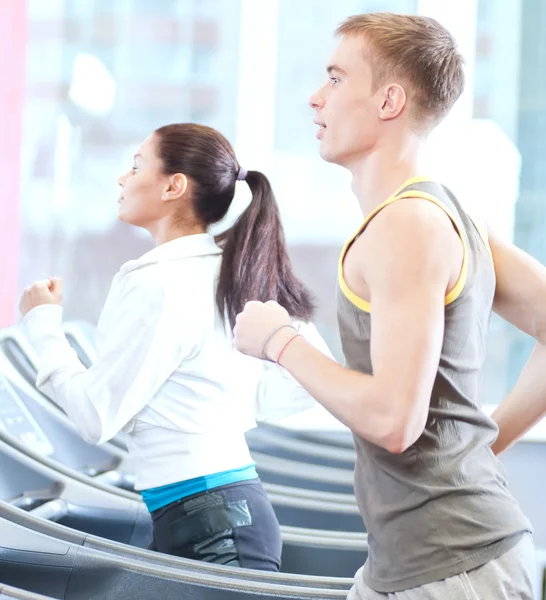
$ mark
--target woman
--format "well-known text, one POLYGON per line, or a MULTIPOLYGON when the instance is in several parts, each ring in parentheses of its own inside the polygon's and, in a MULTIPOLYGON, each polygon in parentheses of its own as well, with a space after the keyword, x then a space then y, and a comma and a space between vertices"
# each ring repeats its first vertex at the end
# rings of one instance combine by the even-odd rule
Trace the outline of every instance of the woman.
POLYGON ((124 430, 136 473, 136 486, 152 514, 154 539, 150 548, 166 553, 223 564, 274 571, 280 568, 281 541, 278 523, 257 474, 243 433, 254 426, 258 406, 274 405, 267 398, 279 398, 278 414, 309 401, 309 396, 278 366, 244 356, 234 351, 231 331, 247 300, 278 300, 301 325, 303 334, 318 337, 312 325, 307 324, 312 314, 311 296, 292 273, 276 202, 267 178, 259 172, 242 170, 228 141, 214 129, 192 124, 173 124, 158 129, 139 146, 132 169, 120 178, 119 219, 149 230, 157 247, 137 260, 126 263, 116 275, 97 328, 98 361, 88 370, 81 365, 62 332, 61 281, 55 278, 37 282, 25 290, 20 306, 27 332, 41 359, 37 386, 56 401, 90 443, 101 444, 124 430), (252 192, 251 203, 232 227, 216 241, 206 230, 224 217, 231 205, 237 180, 245 180, 252 192))

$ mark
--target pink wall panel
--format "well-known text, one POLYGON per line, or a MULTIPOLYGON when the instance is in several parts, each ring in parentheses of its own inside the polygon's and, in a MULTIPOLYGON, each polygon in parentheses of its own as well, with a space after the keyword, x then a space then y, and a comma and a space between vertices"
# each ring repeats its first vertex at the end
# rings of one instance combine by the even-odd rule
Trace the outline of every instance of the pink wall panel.
POLYGON ((25 84, 25 55, 27 39, 27 16, 25 0, 0 0, 0 327, 12 324, 16 313, 19 261, 20 223, 20 178, 22 131, 22 118, 25 84))

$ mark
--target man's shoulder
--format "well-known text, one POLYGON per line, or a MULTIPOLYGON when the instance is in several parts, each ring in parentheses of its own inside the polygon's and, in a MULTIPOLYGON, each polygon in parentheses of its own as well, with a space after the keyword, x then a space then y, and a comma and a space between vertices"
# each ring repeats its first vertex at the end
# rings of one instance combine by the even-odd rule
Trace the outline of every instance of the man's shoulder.
POLYGON ((425 199, 417 198, 404 199, 394 201, 387 205, 370 221, 360 237, 354 245, 355 253, 360 254, 368 262, 375 263, 382 258, 386 259, 390 256, 396 257, 402 253, 411 253, 428 252, 433 248, 440 252, 446 246, 445 241, 455 233, 450 216, 442 207, 425 199))

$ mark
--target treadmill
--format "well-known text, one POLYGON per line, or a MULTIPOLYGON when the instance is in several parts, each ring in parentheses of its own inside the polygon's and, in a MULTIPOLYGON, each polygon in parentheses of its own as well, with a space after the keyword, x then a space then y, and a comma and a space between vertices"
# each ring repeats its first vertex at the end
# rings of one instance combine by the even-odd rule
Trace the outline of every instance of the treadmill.
MULTIPOLYGON (((353 493, 353 469, 330 467, 314 464, 303 463, 297 460, 283 459, 256 451, 251 452, 257 464, 257 470, 268 491, 268 484, 276 485, 278 493, 280 486, 296 489, 315 490, 314 498, 336 494, 336 502, 340 502, 340 494, 346 494, 344 504, 356 504, 353 493)), ((32 382, 36 376, 35 370, 25 357, 32 356, 32 350, 19 330, 5 330, 0 336, 0 349, 10 362, 2 361, 2 369, 16 385, 18 392, 34 412, 33 405, 40 405, 46 414, 43 418, 63 423, 65 431, 68 427, 75 433, 73 425, 62 411, 50 400, 36 390, 32 382), (25 362, 29 363, 24 367, 25 362)), ((112 454, 116 457, 107 465, 101 464, 87 465, 88 474, 97 474, 117 486, 132 490, 132 478, 127 475, 128 465, 126 452, 119 443, 114 446, 110 441, 99 448, 104 453, 101 459, 103 463, 105 457, 112 454)), ((365 530, 357 509, 355 507, 352 522, 340 528, 351 530, 365 530)), ((76 433, 70 442, 70 446, 86 444, 88 451, 96 456, 98 448, 85 443, 76 433)), ((271 453, 275 451, 270 438, 271 453)))
MULTIPOLYGON (((60 464, 51 458, 53 445, 28 412, 5 378, 0 378, 2 385, 0 396, 0 417, 4 431, 0 431, 0 463, 2 475, 0 482, 0 497, 15 506, 55 520, 77 530, 140 547, 146 547, 151 537, 151 521, 144 505, 137 494, 102 483, 99 478, 91 478, 69 466, 60 464), (18 422, 16 431, 6 432, 8 422, 18 422)), ((351 576, 355 570, 346 571, 348 564, 363 564, 366 554, 366 539, 363 534, 353 538, 347 533, 310 530, 303 528, 283 527, 284 550, 283 559, 286 572, 297 572, 305 552, 303 548, 308 548, 310 569, 315 564, 315 574, 328 574, 339 575, 339 569, 345 569, 343 575, 351 576), (351 563, 346 557, 338 562, 326 557, 330 553, 324 540, 328 540, 330 547, 335 542, 339 548, 338 556, 353 554, 355 560, 351 563), (343 540, 354 542, 345 552, 343 540)), ((311 501, 301 504, 300 510, 304 515, 306 506, 314 507, 311 501)), ((298 504, 302 500, 280 498, 298 504)), ((340 505, 341 510, 355 510, 352 506, 348 508, 340 505)), ((334 517, 334 504, 328 507, 334 517)))

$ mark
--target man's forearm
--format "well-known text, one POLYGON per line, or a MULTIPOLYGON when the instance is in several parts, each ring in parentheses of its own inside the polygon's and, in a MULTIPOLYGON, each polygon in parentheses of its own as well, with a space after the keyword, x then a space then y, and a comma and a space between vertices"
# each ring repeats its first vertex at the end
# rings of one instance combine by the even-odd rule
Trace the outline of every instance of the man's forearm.
POLYGON ((500 454, 514 443, 546 414, 546 344, 538 342, 519 379, 514 388, 492 415, 499 427, 499 435, 492 447, 495 454, 500 454))
MULTIPOLYGON (((282 355, 281 363, 306 390, 335 417, 354 432, 371 442, 389 449, 393 427, 394 414, 379 391, 377 378, 344 367, 324 355, 309 344, 301 337, 291 342, 282 355)), ((283 332, 274 341, 276 347, 271 356, 276 356, 290 337, 290 332, 283 332)))

